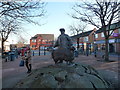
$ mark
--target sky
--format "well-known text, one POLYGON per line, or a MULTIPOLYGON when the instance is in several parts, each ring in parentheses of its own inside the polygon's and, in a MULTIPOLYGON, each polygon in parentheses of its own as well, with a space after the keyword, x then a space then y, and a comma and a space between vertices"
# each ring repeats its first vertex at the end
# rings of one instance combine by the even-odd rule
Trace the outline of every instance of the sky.
MULTIPOLYGON (((41 24, 45 24, 41 26, 39 26, 32 24, 27 24, 23 25, 24 29, 24 30, 21 35, 24 38, 29 42, 26 43, 29 43, 30 38, 37 34, 54 34, 55 38, 57 38, 60 34, 60 33, 59 29, 61 28, 65 28, 66 32, 65 33, 69 35, 70 35, 69 29, 68 27, 75 22, 78 22, 76 21, 71 17, 67 14, 70 13, 68 14, 72 13, 72 8, 71 10, 72 6, 76 3, 71 1, 73 0, 68 0, 68 2, 65 1, 65 2, 62 0, 62 3, 60 0, 59 2, 54 0, 50 1, 52 2, 47 2, 47 6, 46 4, 45 10, 47 11, 45 18, 42 19, 41 24)), ((17 35, 11 34, 9 38, 10 39, 8 39, 11 44, 15 44, 18 40, 20 38, 19 35, 17 35)), ((90 28, 91 31, 94 27, 93 26, 89 26, 90 28)))

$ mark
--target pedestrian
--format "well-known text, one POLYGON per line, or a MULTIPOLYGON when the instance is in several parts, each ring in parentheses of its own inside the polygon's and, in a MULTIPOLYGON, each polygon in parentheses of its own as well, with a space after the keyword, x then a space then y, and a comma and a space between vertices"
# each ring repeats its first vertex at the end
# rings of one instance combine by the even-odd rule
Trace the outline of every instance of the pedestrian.
POLYGON ((86 54, 88 57, 89 53, 89 45, 87 45, 86 50, 86 54))
POLYGON ((78 50, 75 50, 74 52, 74 56, 77 57, 78 57, 78 50))
POLYGON ((31 51, 29 47, 25 53, 25 63, 28 70, 27 73, 30 73, 32 68, 31 61, 31 51))
POLYGON ((94 56, 97 57, 98 45, 96 44, 94 44, 94 56))
POLYGON ((18 58, 18 49, 16 47, 15 52, 15 56, 17 60, 18 58))

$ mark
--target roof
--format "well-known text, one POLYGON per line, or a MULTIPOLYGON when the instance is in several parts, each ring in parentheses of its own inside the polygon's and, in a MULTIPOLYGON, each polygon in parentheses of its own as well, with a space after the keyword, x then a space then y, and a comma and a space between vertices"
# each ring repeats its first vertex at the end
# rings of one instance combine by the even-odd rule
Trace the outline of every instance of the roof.
POLYGON ((71 38, 76 38, 83 37, 91 35, 89 34, 94 30, 89 30, 91 31, 84 32, 77 35, 71 36, 71 38))
POLYGON ((38 37, 33 37, 30 39, 36 39, 38 37))
MULTIPOLYGON (((120 20, 119 22, 112 24, 111 23, 110 30, 114 30, 120 28, 120 20)), ((102 29, 101 27, 100 29, 96 31, 96 33, 100 33, 104 31, 103 27, 102 29)), ((108 28, 107 29, 108 31, 108 28)))
POLYGON ((43 40, 54 40, 54 34, 36 34, 35 36, 30 39, 35 39, 39 36, 40 38, 41 36, 43 40))

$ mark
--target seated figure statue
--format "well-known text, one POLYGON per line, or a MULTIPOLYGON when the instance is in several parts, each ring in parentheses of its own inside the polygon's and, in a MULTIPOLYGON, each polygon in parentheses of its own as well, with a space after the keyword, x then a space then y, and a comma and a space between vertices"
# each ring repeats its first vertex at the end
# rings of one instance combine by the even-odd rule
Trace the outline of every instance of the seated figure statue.
POLYGON ((73 63, 72 62, 74 59, 74 52, 75 48, 73 46, 71 38, 66 34, 65 33, 65 29, 63 28, 60 29, 61 35, 60 34, 54 46, 54 48, 57 47, 57 49, 53 50, 52 53, 52 57, 54 60, 56 65, 58 63, 63 63, 63 60, 67 62, 67 64, 73 63))

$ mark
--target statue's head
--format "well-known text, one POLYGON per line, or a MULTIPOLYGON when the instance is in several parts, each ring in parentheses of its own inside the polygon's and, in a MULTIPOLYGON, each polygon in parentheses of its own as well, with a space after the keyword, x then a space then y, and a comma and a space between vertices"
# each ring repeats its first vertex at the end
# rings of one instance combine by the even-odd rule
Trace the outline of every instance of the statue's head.
POLYGON ((61 34, 64 34, 65 33, 65 29, 63 28, 58 29, 60 30, 61 34))

